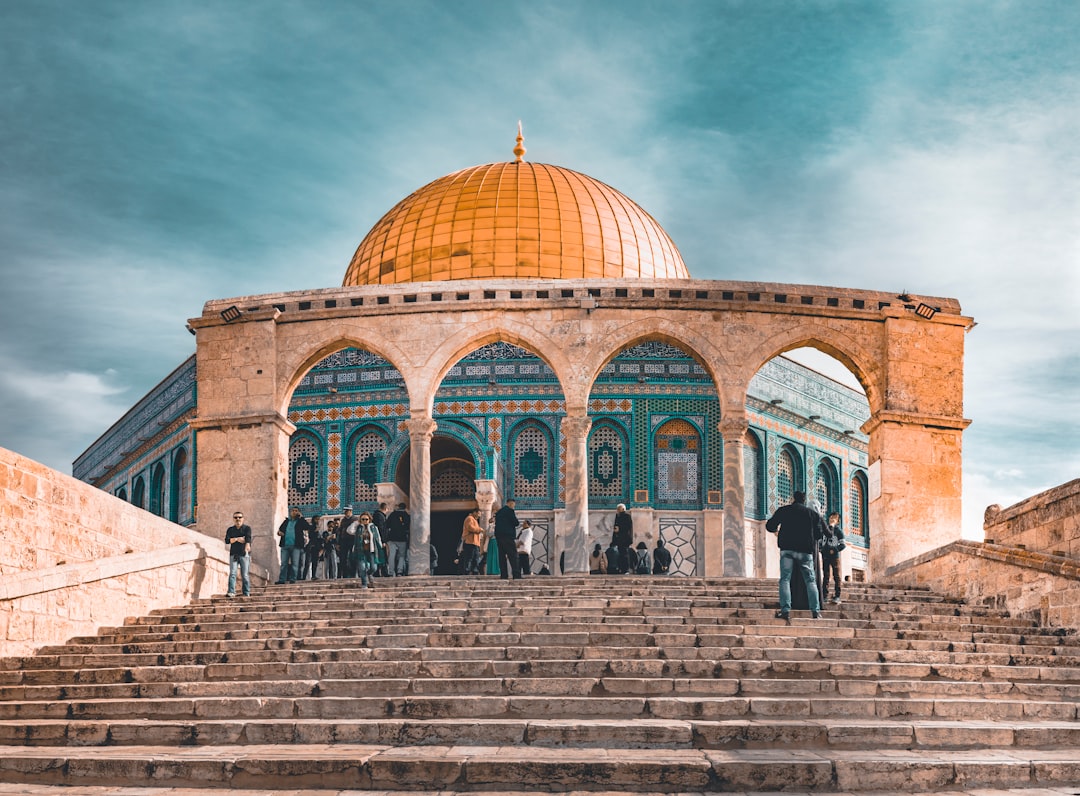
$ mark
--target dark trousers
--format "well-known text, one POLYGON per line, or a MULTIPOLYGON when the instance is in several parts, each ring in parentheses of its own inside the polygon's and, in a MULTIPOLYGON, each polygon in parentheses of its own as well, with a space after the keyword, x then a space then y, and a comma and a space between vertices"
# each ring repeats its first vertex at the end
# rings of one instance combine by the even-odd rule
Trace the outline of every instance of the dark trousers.
POLYGON ((498 547, 499 562, 501 573, 500 578, 507 579, 511 570, 515 579, 521 579, 521 573, 520 562, 516 548, 516 540, 514 536, 496 536, 496 540, 498 547))
POLYGON ((823 574, 822 577, 822 598, 828 593, 829 588, 830 574, 832 575, 834 590, 834 597, 839 598, 841 586, 840 567, 840 555, 830 555, 823 552, 821 556, 823 574))
POLYGON ((528 553, 518 553, 520 573, 524 576, 530 574, 531 568, 530 558, 528 553))
POLYGON ((480 549, 477 545, 467 544, 463 544, 461 555, 459 561, 460 573, 464 575, 476 574, 479 572, 480 558, 480 549))

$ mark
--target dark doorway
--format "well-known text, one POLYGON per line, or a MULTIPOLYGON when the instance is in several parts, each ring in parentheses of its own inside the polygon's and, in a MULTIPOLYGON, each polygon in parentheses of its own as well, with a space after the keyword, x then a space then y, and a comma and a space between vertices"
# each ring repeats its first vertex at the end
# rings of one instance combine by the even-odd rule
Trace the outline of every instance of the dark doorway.
POLYGON ((457 556, 457 548, 461 538, 462 529, 468 510, 435 511, 431 515, 431 542, 436 548, 438 555, 438 565, 432 574, 439 575, 447 575, 458 574, 458 569, 455 560, 457 556))

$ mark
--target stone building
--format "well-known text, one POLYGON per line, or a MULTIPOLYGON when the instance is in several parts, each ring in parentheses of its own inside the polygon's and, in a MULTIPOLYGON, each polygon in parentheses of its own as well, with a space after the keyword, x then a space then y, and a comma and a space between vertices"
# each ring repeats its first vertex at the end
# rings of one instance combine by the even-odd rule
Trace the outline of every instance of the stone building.
POLYGON ((449 553, 467 509, 478 504, 484 512, 514 496, 520 515, 535 522, 534 566, 581 572, 590 546, 610 538, 614 505, 625 502, 634 517, 636 538, 668 542, 680 575, 765 575, 776 552, 762 521, 795 490, 807 490, 824 510, 840 512, 852 543, 846 562, 854 578, 959 537, 963 335, 970 323, 954 300, 820 287, 693 280, 668 234, 640 206, 604 183, 565 168, 524 162, 520 136, 515 161, 472 167, 436 180, 402 200, 365 237, 349 265, 341 288, 213 300, 190 323, 198 350, 75 461, 75 476, 171 520, 213 532, 239 507, 265 532, 255 556, 270 567, 277 558, 270 531, 291 503, 310 515, 337 515, 345 504, 408 503, 414 518, 414 570, 425 572, 427 541, 449 553), (781 355, 801 346, 815 346, 849 367, 866 389, 861 394, 781 355))

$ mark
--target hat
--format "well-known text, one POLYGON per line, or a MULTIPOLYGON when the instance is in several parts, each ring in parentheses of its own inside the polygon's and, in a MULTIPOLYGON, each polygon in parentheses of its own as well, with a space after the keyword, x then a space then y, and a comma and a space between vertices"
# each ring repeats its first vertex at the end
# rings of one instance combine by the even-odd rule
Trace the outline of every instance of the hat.
POLYGON ((350 505, 346 505, 343 510, 349 512, 353 511, 353 507, 350 505))

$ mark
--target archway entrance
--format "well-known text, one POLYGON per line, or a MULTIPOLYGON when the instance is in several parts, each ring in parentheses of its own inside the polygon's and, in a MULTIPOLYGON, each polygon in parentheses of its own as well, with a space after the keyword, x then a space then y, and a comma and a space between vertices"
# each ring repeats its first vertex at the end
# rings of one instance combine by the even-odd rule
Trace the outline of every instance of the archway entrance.
POLYGON ((467 513, 475 507, 475 487, 476 467, 469 449, 459 440, 438 433, 433 436, 431 446, 431 532, 430 541, 439 558, 432 574, 441 575, 457 574, 457 569, 455 562, 463 524, 467 513))

